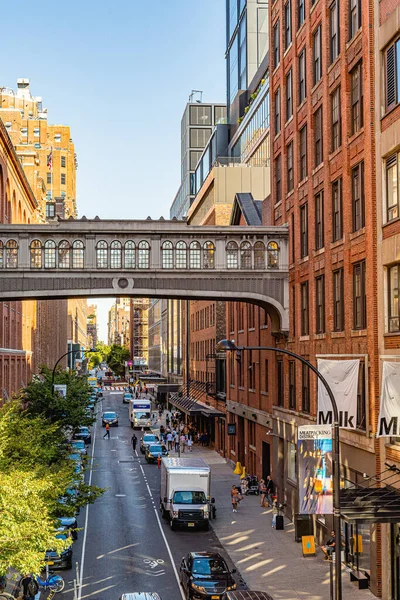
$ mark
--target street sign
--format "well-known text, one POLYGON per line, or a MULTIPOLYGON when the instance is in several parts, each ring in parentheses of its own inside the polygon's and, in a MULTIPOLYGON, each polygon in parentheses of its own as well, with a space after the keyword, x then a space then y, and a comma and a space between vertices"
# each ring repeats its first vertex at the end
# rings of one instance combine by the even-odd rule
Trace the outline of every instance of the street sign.
POLYGON ((227 431, 228 435, 236 435, 236 423, 231 423, 227 425, 227 431))
POLYGON ((315 556, 316 555, 315 550, 315 543, 314 536, 302 536, 302 547, 303 557, 311 556, 315 556))
POLYGON ((66 397, 67 393, 67 385, 65 384, 58 384, 54 385, 54 391, 59 393, 60 396, 65 397, 66 397))

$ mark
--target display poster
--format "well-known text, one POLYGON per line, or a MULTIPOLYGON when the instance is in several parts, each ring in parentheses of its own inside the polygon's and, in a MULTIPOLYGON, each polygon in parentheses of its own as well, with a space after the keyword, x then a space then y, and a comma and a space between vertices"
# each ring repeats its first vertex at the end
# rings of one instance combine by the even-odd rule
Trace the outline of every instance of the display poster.
POLYGON ((396 437, 400 436, 400 362, 394 362, 384 361, 382 371, 380 410, 376 437, 396 437))
POLYGON ((333 512, 332 466, 332 427, 325 425, 307 425, 298 427, 298 447, 299 501, 299 514, 329 514, 333 512))
MULTIPOLYGON (((318 370, 327 382, 333 393, 339 412, 339 426, 343 428, 352 429, 356 429, 357 423, 357 399, 359 364, 359 359, 347 360, 338 360, 318 359, 317 364, 318 370)), ((317 423, 323 425, 333 423, 333 413, 332 404, 327 391, 322 382, 318 379, 318 416, 317 423)))

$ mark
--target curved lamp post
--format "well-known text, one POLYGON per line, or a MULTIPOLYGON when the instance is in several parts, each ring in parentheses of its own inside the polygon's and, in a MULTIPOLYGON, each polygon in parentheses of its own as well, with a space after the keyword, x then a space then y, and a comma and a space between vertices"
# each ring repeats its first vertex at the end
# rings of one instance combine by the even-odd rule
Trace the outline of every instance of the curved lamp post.
POLYGON ((340 502, 340 451, 339 428, 339 411, 332 390, 326 380, 316 367, 301 356, 288 350, 274 347, 262 346, 236 346, 234 342, 226 339, 217 342, 216 351, 221 353, 225 353, 229 351, 235 352, 245 350, 265 350, 288 355, 306 365, 318 378, 324 386, 331 401, 333 413, 333 455, 332 459, 333 467, 333 508, 335 537, 336 541, 335 554, 335 596, 336 600, 342 600, 341 545, 340 502))
MULTIPOLYGON (((71 354, 74 354, 78 351, 74 350, 69 350, 61 356, 59 357, 54 366, 52 372, 52 396, 54 396, 54 392, 55 378, 56 368, 63 358, 71 354)), ((84 350, 83 353, 94 353, 99 351, 95 348, 93 348, 89 350, 84 350)))

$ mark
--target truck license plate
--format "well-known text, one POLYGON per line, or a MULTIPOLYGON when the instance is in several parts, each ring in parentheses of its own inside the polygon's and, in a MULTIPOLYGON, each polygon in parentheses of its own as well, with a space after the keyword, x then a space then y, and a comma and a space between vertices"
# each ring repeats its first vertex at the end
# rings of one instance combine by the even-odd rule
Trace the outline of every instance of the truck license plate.
POLYGON ((220 596, 214 596, 216 595, 212 596, 211 595, 212 600, 220 600, 220 596))
POLYGON ((194 527, 195 525, 195 523, 191 522, 189 522, 188 525, 188 527, 194 527))

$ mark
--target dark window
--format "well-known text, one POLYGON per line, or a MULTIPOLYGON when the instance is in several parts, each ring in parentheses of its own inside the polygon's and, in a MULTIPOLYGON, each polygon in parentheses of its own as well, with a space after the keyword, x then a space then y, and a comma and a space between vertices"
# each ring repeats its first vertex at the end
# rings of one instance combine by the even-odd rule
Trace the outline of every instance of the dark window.
POLYGON ((295 259, 295 223, 294 212, 292 212, 291 217, 290 245, 291 255, 291 263, 294 263, 295 259))
POLYGON ((386 87, 386 107, 388 110, 400 102, 400 37, 386 50, 385 58, 386 74, 385 89, 386 87))
POLYGON ((324 201, 323 192, 321 191, 315 195, 315 249, 318 250, 324 247, 324 201))
POLYGON ((400 184, 400 153, 395 153, 387 158, 385 162, 386 172, 386 186, 387 222, 397 218, 399 215, 400 184))
POLYGON ((344 331, 344 290, 343 269, 340 269, 333 272, 333 286, 334 320, 334 331, 344 331))
POLYGON ((342 198, 342 183, 341 178, 332 183, 332 228, 333 236, 332 241, 334 242, 342 239, 343 235, 343 221, 342 198))
POLYGON ((337 87, 335 91, 331 95, 331 107, 332 129, 332 151, 337 150, 341 145, 341 117, 340 94, 340 87, 337 87))
POLYGON ((322 75, 322 46, 321 25, 319 25, 315 31, 313 35, 313 81, 314 85, 321 79, 322 75))
POLYGON ((65 156, 61 156, 61 167, 65 168, 66 166, 66 158, 65 156))
POLYGON ((293 142, 290 142, 287 146, 287 192, 289 192, 293 190, 294 186, 294 181, 293 158, 293 142))
POLYGON ((46 206, 46 218, 54 218, 55 216, 55 204, 53 203, 47 203, 46 206))
POLYGON ((309 335, 309 301, 308 282, 301 283, 301 335, 304 336, 309 335))
POLYGON ((351 84, 351 120, 352 134, 353 134, 360 130, 363 125, 363 96, 362 73, 362 64, 361 62, 350 72, 351 84))
POLYGON ((278 88, 275 94, 275 135, 276 135, 280 132, 281 126, 280 105, 280 88, 278 88))
POLYGON ((323 159, 323 145, 322 122, 322 105, 314 114, 314 125, 315 147, 315 167, 322 163, 323 159))
POLYGON ((249 367, 248 365, 249 373, 249 379, 248 384, 250 389, 254 390, 255 389, 256 381, 256 364, 254 360, 253 359, 253 353, 250 349, 249 354, 249 367))
POLYGON ((281 175, 281 155, 279 154, 275 160, 275 172, 276 190, 276 194, 275 203, 281 202, 282 198, 282 194, 281 175))
POLYGON ((366 397, 365 374, 365 363, 360 361, 359 368, 358 378, 357 401, 357 414, 356 425, 357 429, 366 430, 366 397))
POLYGON ((269 370, 268 372, 269 366, 268 359, 265 359, 264 364, 264 391, 267 392, 268 392, 269 384, 269 370))
POLYGON ((307 176, 307 126, 305 125, 300 131, 300 182, 307 176))
POLYGON ((65 185, 66 181, 66 174, 62 173, 61 176, 61 184, 64 185, 65 185))
POLYGON ((284 365, 282 360, 278 360, 280 361, 277 361, 277 368, 278 374, 277 372, 278 379, 277 400, 277 405, 281 407, 285 406, 284 405, 284 365))
POLYGON ((301 258, 308 256, 308 204, 306 203, 300 207, 300 240, 301 258))
POLYGON ((306 96, 306 50, 304 47, 299 56, 299 105, 305 100, 306 96))
POLYGON ((296 409, 296 365, 295 361, 289 361, 289 409, 296 409))
POLYGON ((292 36, 291 13, 291 0, 288 0, 285 5, 284 9, 285 21, 285 49, 287 49, 290 45, 292 41, 292 36))
POLYGON ((359 230, 365 226, 365 209, 364 186, 364 163, 362 162, 352 169, 352 197, 353 219, 353 230, 354 232, 359 230))
POLYGON ((310 413, 310 389, 309 391, 310 383, 310 370, 306 364, 302 363, 302 411, 306 413, 310 413))
POLYGON ((289 71, 286 76, 286 120, 289 120, 293 115, 293 105, 292 74, 292 70, 289 70, 289 71))
POLYGON ((349 39, 351 39, 355 34, 361 26, 361 8, 362 0, 349 0, 349 39))
POLYGON ((280 59, 280 25, 279 18, 278 20, 275 24, 273 29, 274 51, 274 66, 273 64, 274 69, 279 65, 280 59))
POLYGON ((254 329, 255 325, 255 305, 253 304, 248 304, 247 307, 248 329, 254 329))
POLYGON ((325 333, 325 281, 324 274, 320 276, 315 279, 316 285, 316 333, 318 334, 325 333))
POLYGON ((293 318, 292 319, 292 329, 293 337, 295 337, 297 328, 296 327, 296 287, 292 285, 292 305, 291 309, 293 318))
POLYGON ((340 52, 339 22, 339 0, 335 0, 330 6, 330 60, 332 64, 338 56, 340 52))
POLYGON ((362 261, 353 265, 353 329, 365 329, 367 325, 366 300, 366 288, 365 284, 366 270, 366 265, 365 261, 362 261))
POLYGON ((389 332, 396 332, 400 331, 400 303, 399 298, 400 276, 400 265, 396 264, 395 266, 388 268, 388 293, 389 321, 388 326, 389 332))
POLYGON ((305 20, 305 0, 298 0, 298 27, 299 29, 304 22, 305 20))
POLYGON ((47 174, 47 184, 51 184, 52 182, 52 174, 53 173, 49 172, 47 174))

